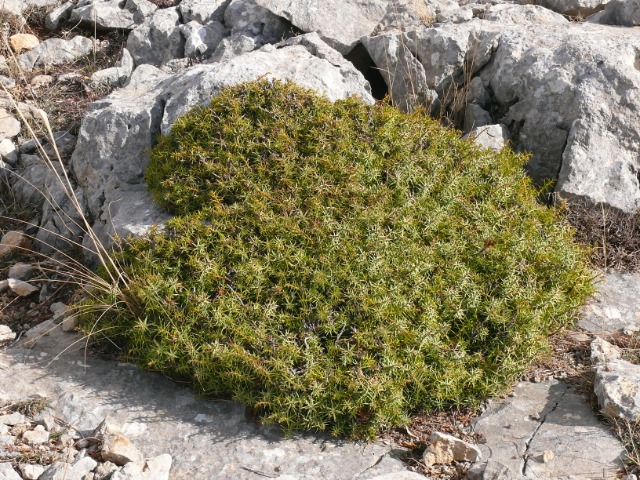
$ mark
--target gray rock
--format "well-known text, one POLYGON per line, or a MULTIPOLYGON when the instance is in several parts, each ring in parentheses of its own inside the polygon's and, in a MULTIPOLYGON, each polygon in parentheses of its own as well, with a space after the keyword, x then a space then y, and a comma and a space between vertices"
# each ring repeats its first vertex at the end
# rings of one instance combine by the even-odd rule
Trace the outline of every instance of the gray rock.
POLYGON ((635 0, 612 0, 606 4, 605 10, 588 18, 588 21, 593 22, 630 27, 635 26, 640 26, 640 3, 635 0))
POLYGON ((534 3, 564 15, 576 17, 583 19, 596 12, 603 9, 609 0, 527 0, 521 0, 522 3, 534 3))
POLYGON ((2 415, 0 417, 0 424, 3 425, 15 426, 16 425, 25 424, 27 421, 26 417, 22 414, 15 411, 14 413, 2 415))
POLYGON ((505 147, 509 138, 509 133, 507 128, 501 124, 496 125, 488 125, 472 129, 469 134, 462 137, 465 139, 472 139, 479 145, 486 148, 498 151, 505 147))
POLYGON ((21 463, 18 467, 21 473, 24 480, 37 480, 42 474, 45 470, 43 466, 37 464, 33 464, 21 463))
POLYGON ((182 17, 183 23, 187 24, 192 21, 195 21, 203 25, 207 24, 212 21, 217 22, 222 22, 224 19, 224 13, 231 0, 182 0, 178 7, 182 17))
POLYGON ((633 332, 640 332, 640 306, 637 301, 637 293, 640 289, 640 275, 613 272, 604 275, 599 284, 593 299, 585 306, 578 322, 578 326, 595 334, 611 333, 620 331, 633 332))
POLYGON ((300 40, 298 45, 267 46, 248 54, 233 58, 227 62, 207 65, 197 65, 173 76, 164 76, 152 67, 138 67, 127 87, 94 104, 83 120, 72 160, 74 175, 87 198, 89 211, 96 222, 94 229, 99 232, 103 242, 110 243, 110 233, 125 234, 140 228, 132 220, 144 225, 164 216, 156 205, 148 201, 143 175, 148 161, 147 153, 159 133, 169 131, 175 119, 196 105, 207 103, 222 87, 260 78, 288 79, 323 93, 333 100, 356 95, 373 104, 366 80, 352 65, 337 56, 331 64, 331 49, 311 36, 300 40), (326 58, 320 58, 309 53, 309 49, 320 53, 326 58), (118 230, 119 225, 126 225, 126 231, 118 230))
POLYGON ((28 241, 28 237, 22 232, 18 231, 9 231, 4 234, 0 240, 0 258, 4 256, 14 252, 25 246, 28 241))
POLYGON ((362 480, 386 474, 401 474, 407 471, 402 462, 392 455, 392 447, 378 443, 356 443, 315 434, 298 434, 285 437, 278 428, 261 426, 249 417, 244 406, 232 401, 213 401, 200 398, 192 391, 158 374, 140 371, 132 366, 86 356, 80 336, 54 331, 44 337, 30 350, 17 347, 0 352, 0 397, 7 400, 22 399, 36 391, 51 400, 51 406, 61 418, 70 419, 79 430, 90 431, 106 416, 112 416, 132 443, 151 458, 167 452, 186 452, 172 455, 171 478, 177 480, 203 479, 234 480, 268 475, 283 478, 307 480, 362 480))
POLYGON ((493 124, 493 120, 489 112, 479 105, 475 103, 468 103, 465 109, 465 118, 463 131, 468 133, 475 129, 493 124))
POLYGON ((113 419, 106 417, 100 424, 91 435, 92 438, 98 439, 100 447, 99 453, 103 461, 111 462, 118 466, 122 466, 131 462, 138 462, 143 460, 143 456, 137 448, 123 435, 121 435, 119 427, 113 422, 113 419))
POLYGON ((139 461, 128 462, 120 471, 116 472, 111 476, 111 480, 168 480, 172 462, 172 457, 166 453, 153 458, 139 461))
POLYGON ((387 2, 379 0, 256 0, 257 4, 267 9, 277 16, 285 18, 302 31, 307 33, 316 32, 324 41, 344 55, 348 54, 363 36, 367 36, 371 34, 387 12, 387 2))
POLYGON ((180 28, 182 34, 185 39, 185 47, 184 52, 187 57, 195 58, 196 57, 207 57, 212 54, 223 39, 227 36, 229 32, 221 22, 213 21, 204 26, 194 20, 184 25, 183 24, 180 28))
POLYGON ((18 159, 18 151, 15 145, 12 140, 6 138, 0 142, 0 158, 12 167, 16 166, 18 159))
POLYGON ((94 470, 95 480, 104 480, 111 479, 111 475, 115 472, 119 470, 118 466, 112 463, 107 461, 99 464, 94 470))
POLYGON ((45 28, 48 30, 53 31, 58 29, 62 23, 68 20, 71 14, 71 12, 75 7, 77 3, 73 0, 69 0, 52 9, 45 17, 45 28))
POLYGON ((67 131, 58 131, 53 133, 53 142, 47 138, 42 142, 44 153, 52 160, 58 160, 60 156, 63 160, 73 152, 77 140, 76 136, 67 131))
POLYGON ((122 0, 91 0, 82 2, 70 12, 70 22, 91 28, 95 27, 100 30, 129 30, 140 24, 157 9, 156 5, 146 0, 137 0, 133 2, 130 0, 123 4, 122 0))
POLYGON ((611 432, 609 428, 597 419, 586 400, 565 383, 554 381, 519 384, 514 390, 515 396, 491 401, 487 410, 473 422, 473 430, 486 438, 486 443, 479 445, 485 459, 498 462, 512 471, 534 478, 562 477, 579 474, 586 478, 614 475, 622 466, 625 453, 623 445, 611 432), (553 451, 554 457, 551 461, 544 462, 545 451, 553 451))
MULTIPOLYGON (((423 0, 396 0, 398 1, 388 3, 385 14, 373 31, 373 35, 378 35, 385 32, 402 31, 414 30, 434 23, 439 12, 437 8, 445 2, 427 2, 423 0)), ((458 7, 457 2, 452 2, 452 8, 458 7)))
POLYGON ((83 480, 83 477, 91 472, 98 464, 95 460, 88 456, 86 456, 76 461, 72 464, 58 461, 48 467, 39 479, 40 480, 83 480))
POLYGON ((478 447, 455 437, 439 432, 434 432, 430 437, 430 442, 425 451, 423 457, 424 464, 428 467, 438 464, 450 464, 454 462, 476 462, 482 458, 482 454, 478 447))
POLYGON ((96 86, 105 84, 109 85, 122 86, 127 82, 133 71, 134 63, 132 56, 126 48, 123 47, 121 59, 117 62, 116 66, 94 72, 91 77, 92 84, 96 86))
POLYGON ((43 67, 48 68, 53 66, 72 62, 81 57, 90 53, 93 49, 94 45, 91 39, 80 36, 77 36, 70 40, 66 40, 58 38, 53 38, 45 40, 39 44, 29 52, 19 55, 18 61, 22 69, 29 71, 36 67, 43 67))
POLYGON ((28 280, 32 273, 34 269, 33 265, 25 263, 19 262, 10 267, 8 274, 10 278, 14 278, 20 280, 28 280))
POLYGON ((222 40, 214 52, 207 61, 207 63, 221 63, 250 52, 260 47, 262 45, 252 36, 248 36, 241 33, 236 33, 222 40))
POLYGON ((176 7, 158 10, 142 24, 131 31, 127 40, 127 49, 133 58, 136 65, 147 64, 158 66, 170 60, 184 57, 184 39, 180 31, 180 15, 176 7))
POLYGON ((525 476, 515 472, 505 465, 495 460, 490 460, 484 463, 473 466, 467 473, 466 480, 527 480, 525 476))
POLYGON ((528 5, 506 4, 499 3, 488 7, 482 16, 483 19, 506 24, 513 24, 517 25, 524 24, 565 24, 569 22, 563 15, 554 12, 546 8, 536 5, 528 5))
POLYGON ((11 291, 15 294, 20 297, 26 297, 40 290, 39 288, 34 286, 29 283, 24 281, 11 278, 8 278, 8 284, 11 291))
POLYGON ((23 440, 32 445, 37 445, 46 443, 49 439, 49 433, 42 425, 38 425, 32 430, 28 430, 24 432, 22 436, 23 440))
POLYGON ((4 75, 0 75, 0 84, 5 87, 5 88, 10 89, 14 88, 16 86, 15 79, 12 78, 4 75))
POLYGON ((619 348, 597 337, 592 343, 592 352, 591 356, 595 369, 594 391, 597 397, 600 408, 607 416, 623 418, 631 422, 637 421, 640 416, 640 366, 621 359, 621 353, 619 348))
POLYGON ((289 27, 286 21, 265 8, 261 7, 256 0, 231 0, 225 11, 224 20, 226 27, 230 29, 232 34, 241 34, 255 38, 257 43, 261 44, 274 43, 282 40, 289 27))
POLYGON ((20 133, 21 128, 21 124, 16 117, 4 108, 0 108, 0 139, 3 140, 12 138, 16 136, 20 133))
MULTIPOLYGON (((0 325, 0 345, 5 345, 13 341, 16 337, 16 333, 11 330, 11 328, 6 325, 0 325)), ((8 281, 6 281, 7 287, 8 289, 8 281)), ((2 289, 0 287, 0 293, 2 293, 2 289)))
POLYGON ((10 463, 0 463, 0 480, 22 480, 20 476, 13 468, 10 463))

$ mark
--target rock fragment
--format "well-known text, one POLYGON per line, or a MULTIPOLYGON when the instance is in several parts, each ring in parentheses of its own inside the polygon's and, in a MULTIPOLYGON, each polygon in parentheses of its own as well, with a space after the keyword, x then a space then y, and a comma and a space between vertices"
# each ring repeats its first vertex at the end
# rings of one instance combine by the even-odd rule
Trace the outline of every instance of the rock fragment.
POLYGON ((17 295, 21 297, 26 297, 39 290, 39 288, 27 282, 20 280, 9 278, 8 281, 9 288, 17 295))
POLYGON ((430 444, 424 453, 423 460, 427 467, 438 464, 449 464, 453 462, 475 462, 481 459, 482 455, 479 448, 476 446, 452 436, 438 432, 434 432, 430 438, 430 444))
POLYGON ((19 55, 22 51, 27 51, 32 49, 40 43, 39 39, 35 35, 23 33, 13 34, 9 39, 9 42, 12 49, 19 55))
POLYGON ((17 251, 21 248, 25 246, 27 242, 27 237, 23 232, 17 231, 9 231, 4 234, 0 240, 0 258, 10 253, 17 251))
POLYGON ((45 443, 49 440, 49 432, 41 425, 37 425, 33 430, 29 430, 23 433, 22 437, 24 441, 32 445, 37 445, 45 443))
POLYGON ((8 139, 12 138, 16 136, 20 133, 21 127, 20 121, 18 121, 16 117, 4 108, 0 108, 0 140, 8 139))
POLYGON ((0 325, 0 346, 12 342, 16 337, 16 333, 12 331, 10 327, 6 325, 0 325))

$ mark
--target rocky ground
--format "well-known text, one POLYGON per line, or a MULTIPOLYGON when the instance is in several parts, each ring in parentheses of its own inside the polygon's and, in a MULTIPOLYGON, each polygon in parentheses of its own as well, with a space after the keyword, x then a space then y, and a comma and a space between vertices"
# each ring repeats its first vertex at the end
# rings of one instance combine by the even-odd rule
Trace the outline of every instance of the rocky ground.
POLYGON ((81 479, 243 478, 320 479, 501 478, 617 478, 636 473, 640 458, 638 340, 640 325, 638 241, 640 86, 640 11, 635 0, 427 1, 327 1, 314 10, 315 1, 245 0, 144 0, 110 1, 6 0, 3 5, 0 74, 0 340, 6 345, 0 356, 0 479, 81 479), (527 169, 537 181, 554 180, 557 194, 579 199, 567 212, 582 242, 596 246, 593 260, 603 274, 599 291, 574 331, 560 333, 552 339, 552 352, 530 370, 509 396, 489 402, 478 411, 450 411, 416 416, 406 429, 384 433, 376 443, 359 444, 308 434, 284 438, 277 429, 260 426, 237 402, 202 400, 169 379, 87 353, 86 344, 74 330, 73 312, 66 309, 87 279, 78 262, 96 260, 81 247, 92 248, 74 209, 55 176, 67 173, 82 210, 103 242, 109 243, 111 234, 135 234, 166 218, 150 203, 142 182, 147 150, 158 133, 167 130, 176 117, 223 86, 265 75, 293 80, 339 99, 354 93, 370 103, 388 94, 396 105, 408 109, 420 104, 490 147, 510 142, 514 148, 534 152, 527 169))

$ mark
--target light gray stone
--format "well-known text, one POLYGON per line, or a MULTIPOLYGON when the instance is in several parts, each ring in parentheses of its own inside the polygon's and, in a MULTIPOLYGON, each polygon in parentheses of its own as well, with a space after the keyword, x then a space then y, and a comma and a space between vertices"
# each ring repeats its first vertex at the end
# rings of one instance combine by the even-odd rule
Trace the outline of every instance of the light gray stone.
POLYGON ((217 22, 222 22, 224 19, 224 13, 231 0, 182 0, 178 8, 182 16, 182 21, 186 24, 192 21, 195 21, 203 25, 207 24, 212 21, 217 22))
POLYGON ((6 163, 12 167, 15 167, 18 161, 18 151, 15 145, 12 140, 6 138, 0 142, 0 156, 6 163))
POLYGON ((23 440, 32 445, 38 445, 46 443, 49 439, 49 433, 42 425, 38 425, 32 430, 28 430, 24 432, 22 436, 23 440))
POLYGON ((6 255, 14 252, 22 247, 24 247, 28 241, 28 237, 24 233, 20 231, 16 231, 12 230, 5 233, 0 240, 0 258, 6 255))
POLYGON ((90 436, 99 440, 100 448, 99 453, 103 461, 108 461, 114 463, 115 465, 122 466, 131 462, 138 462, 143 460, 143 456, 140 452, 131 442, 128 438, 120 434, 120 430, 113 422, 111 418, 105 418, 90 436))
POLYGON ((12 114, 4 108, 0 108, 0 139, 4 140, 12 138, 16 136, 20 133, 21 128, 21 124, 19 120, 12 114))
POLYGON ((537 5, 523 5, 498 3, 489 7, 482 16, 483 19, 506 24, 513 24, 517 25, 524 24, 565 24, 569 22, 564 16, 548 9, 537 5))
POLYGON ((157 9, 157 6, 146 0, 137 0, 133 2, 129 0, 125 3, 121 0, 90 0, 81 3, 70 12, 70 21, 75 24, 93 28, 94 26, 100 30, 131 30, 141 23, 157 9))
POLYGON ((477 446, 461 440, 453 436, 438 432, 434 432, 430 437, 428 446, 423 455, 423 462, 428 467, 438 464, 450 464, 454 462, 476 462, 482 458, 482 454, 477 446))
POLYGON ((499 125, 486 125, 472 129, 469 134, 464 136, 465 139, 469 138, 482 147, 498 151, 505 147, 509 138, 509 132, 505 125, 497 124, 499 125))
POLYGON ((21 297, 25 297, 39 291, 39 288, 29 283, 24 281, 11 278, 8 278, 8 284, 13 293, 21 297))
POLYGON ((348 54, 363 36, 369 36, 385 15, 387 11, 387 2, 379 0, 256 0, 257 4, 267 9, 277 16, 285 18, 305 33, 315 32, 329 45, 343 54, 348 54))
POLYGON ((513 472, 536 478, 563 477, 579 474, 589 478, 614 475, 622 466, 625 455, 624 447, 607 426, 596 418, 586 400, 565 383, 554 381, 518 384, 514 390, 515 396, 491 401, 486 411, 473 422, 473 431, 485 437, 486 442, 479 445, 485 459, 501 463, 513 472), (552 451, 555 457, 547 463, 543 461, 544 451, 552 451))
POLYGON ((519 473, 515 472, 505 465, 495 460, 490 460, 484 463, 473 466, 467 473, 466 480, 526 480, 527 477, 519 473))
POLYGON ((225 62, 235 57, 237 57, 255 50, 261 46, 255 37, 242 34, 243 33, 236 33, 222 40, 214 52, 207 61, 207 63, 218 63, 225 62))
POLYGON ((136 65, 147 64, 158 66, 170 60, 184 57, 184 39, 180 31, 180 15, 176 7, 157 10, 143 23, 131 31, 128 37, 126 46, 136 65))
POLYGON ((592 22, 631 27, 636 26, 640 26, 640 3, 636 0, 612 0, 606 4, 605 10, 588 18, 588 21, 592 22))
POLYGON ((240 34, 255 38, 256 43, 261 45, 269 43, 273 43, 282 40, 288 29, 287 21, 257 4, 256 0, 231 0, 225 11, 224 20, 226 27, 230 29, 232 34, 240 34))
POLYGON ((95 460, 86 455, 72 464, 58 461, 48 467, 38 480, 83 480, 83 477, 93 470, 98 464, 95 460))
POLYGON ((4 462, 6 463, 0 463, 0 480, 22 480, 19 474, 15 471, 10 463, 4 462))
POLYGON ((597 286, 597 291, 593 299, 584 307, 577 326, 595 334, 603 334, 623 331, 630 332, 640 332, 640 305, 637 300, 637 293, 640 289, 640 275, 625 273, 612 272, 604 274, 597 286))
POLYGON ((597 397, 600 408, 607 416, 623 418, 635 423, 640 417, 640 365, 635 365, 620 358, 622 353, 619 348, 599 338, 595 338, 591 345, 592 351, 591 356, 595 371, 594 391, 597 397))
POLYGON ((396 472, 394 473, 390 473, 367 478, 366 480, 424 480, 424 476, 414 472, 396 472))
POLYGON ((489 112, 479 105, 475 103, 468 103, 465 109, 465 115, 463 131, 468 133, 475 129, 493 124, 493 120, 489 112))
POLYGON ((184 52, 187 57, 209 57, 220 43, 229 33, 225 26, 220 22, 213 21, 204 26, 195 21, 192 21, 180 27, 182 35, 185 39, 185 47, 184 52))
MULTIPOLYGON (((436 20, 437 13, 443 13, 438 11, 440 6, 446 2, 429 2, 422 0, 398 0, 393 2, 388 3, 385 14, 373 31, 373 35, 378 35, 385 32, 402 31, 407 31, 412 30, 433 24, 436 20)), ((456 8, 459 6, 457 2, 451 2, 451 7, 456 8)))
POLYGON ((121 470, 116 472, 112 475, 111 480, 168 480, 172 462, 172 457, 166 453, 153 458, 139 461, 133 461, 126 464, 121 470))
POLYGON ((91 77, 91 80, 94 85, 102 85, 106 84, 118 86, 124 85, 131 75, 134 68, 134 62, 132 56, 126 48, 123 47, 121 59, 117 62, 116 66, 94 72, 91 77))
POLYGON ((54 31, 60 27, 61 23, 69 19, 71 12, 76 6, 76 1, 72 0, 69 0, 57 6, 50 11, 48 13, 45 17, 45 27, 47 30, 54 31))
POLYGON ((112 463, 107 461, 99 464, 94 470, 95 480, 103 480, 110 479, 111 474, 119 470, 118 466, 112 463))
POLYGON ((53 66, 72 62, 83 56, 92 52, 94 45, 92 40, 81 36, 77 36, 72 39, 68 40, 57 38, 51 38, 43 41, 30 51, 19 55, 18 61, 22 69, 29 71, 36 67, 42 67, 49 68, 53 66))
POLYGON ((564 15, 572 16, 581 19, 585 19, 590 15, 602 9, 607 4, 609 0, 521 0, 522 3, 534 3, 564 15))
MULTIPOLYGON (((10 327, 6 325, 0 325, 0 345, 4 345, 13 341, 16 337, 16 333, 12 331, 10 327)), ((6 281, 7 287, 8 289, 8 281, 6 281)), ((2 289, 0 287, 0 293, 2 293, 2 289)))
POLYGON ((14 413, 2 415, 0 417, 0 424, 12 426, 23 424, 27 422, 26 417, 22 414, 18 412, 14 412, 14 413))
POLYGON ((44 472, 45 468, 38 464, 34 464, 22 463, 18 466, 24 480, 38 480, 39 476, 44 472))
POLYGON ((8 274, 10 278, 14 278, 20 280, 28 280, 32 273, 34 268, 33 265, 25 263, 19 262, 10 267, 8 274))

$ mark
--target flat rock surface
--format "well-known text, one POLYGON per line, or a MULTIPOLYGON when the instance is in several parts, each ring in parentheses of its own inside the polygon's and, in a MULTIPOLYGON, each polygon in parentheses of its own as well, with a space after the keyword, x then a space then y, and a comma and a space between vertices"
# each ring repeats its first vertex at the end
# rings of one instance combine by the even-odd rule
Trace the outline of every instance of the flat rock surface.
POLYGON ((592 333, 599 334, 623 330, 632 331, 640 331, 640 303, 638 297, 640 290, 640 274, 614 273, 604 275, 601 282, 598 286, 598 292, 590 303, 585 307, 578 325, 592 333))
MULTIPOLYGON (((241 404, 232 401, 199 399, 190 389, 180 386, 159 374, 144 372, 130 365, 97 359, 84 355, 84 344, 78 335, 65 333, 59 327, 38 338, 31 350, 18 345, 0 351, 0 402, 23 399, 36 393, 50 400, 52 409, 81 432, 89 434, 106 416, 110 416, 122 427, 122 431, 147 458, 169 452, 175 460, 170 473, 172 480, 189 479, 255 479, 274 478, 289 475, 298 480, 369 479, 380 475, 407 472, 402 462, 394 457, 391 447, 383 445, 347 442, 320 435, 297 435, 286 439, 277 428, 259 426, 241 404)), ((34 340, 34 336, 20 341, 34 340)))
POLYGON ((514 396, 500 401, 492 401, 487 409, 473 424, 474 430, 486 437, 486 443, 480 445, 484 460, 495 460, 509 467, 512 472, 531 478, 570 477, 575 479, 614 478, 623 466, 624 448, 608 427, 596 418, 583 396, 565 383, 554 380, 540 383, 520 383, 514 390, 514 396))

